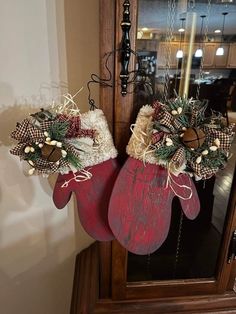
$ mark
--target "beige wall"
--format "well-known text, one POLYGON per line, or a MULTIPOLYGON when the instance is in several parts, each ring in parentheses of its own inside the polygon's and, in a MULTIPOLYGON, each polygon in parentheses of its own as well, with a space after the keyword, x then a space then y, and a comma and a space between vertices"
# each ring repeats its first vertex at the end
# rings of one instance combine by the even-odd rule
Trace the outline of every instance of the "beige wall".
MULTIPOLYGON (((24 168, 17 158, 9 155, 9 149, 13 143, 9 138, 10 131, 15 127, 15 123, 23 118, 32 111, 43 106, 51 100, 69 89, 73 93, 81 87, 85 86, 91 72, 98 72, 98 0, 93 0, 0 0, 0 134, 0 314, 22 313, 27 314, 68 314, 69 310, 73 277, 75 256, 79 251, 90 244, 93 240, 81 229, 72 199, 67 208, 60 211, 55 208, 52 201, 52 189, 54 177, 49 180, 38 177, 27 177, 23 174, 24 168)), ((87 108, 87 92, 85 88, 78 99, 83 111, 87 108)), ((95 99, 98 99, 97 90, 94 90, 95 99)))

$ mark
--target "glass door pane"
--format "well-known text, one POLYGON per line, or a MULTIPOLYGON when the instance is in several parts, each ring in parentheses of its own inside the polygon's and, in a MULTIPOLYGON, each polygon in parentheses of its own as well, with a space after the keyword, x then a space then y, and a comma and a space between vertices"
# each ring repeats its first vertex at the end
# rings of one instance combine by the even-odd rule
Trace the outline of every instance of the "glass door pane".
MULTIPOLYGON (((236 117, 235 93, 236 77, 235 70, 232 65, 236 63, 236 54, 232 55, 232 50, 235 49, 236 13, 236 3, 223 3, 219 1, 177 1, 151 0, 139 0, 137 41, 136 45, 142 70, 148 83, 148 87, 144 86, 139 88, 135 101, 136 113, 143 104, 152 103, 153 99, 163 100, 165 95, 168 98, 174 97, 180 91, 179 87, 183 78, 184 57, 182 58, 182 53, 191 53, 191 69, 189 77, 189 83, 188 96, 208 100, 208 111, 215 110, 220 111, 223 116, 233 122, 236 117), (194 42, 190 50, 190 43, 185 39, 189 38, 184 34, 187 30, 185 24, 187 16, 187 12, 194 13, 196 17, 196 24, 194 42), (228 13, 225 25, 224 36, 222 36, 222 25, 224 11, 228 13), (223 55, 216 55, 216 51, 221 45, 224 49, 223 55), (202 49, 203 57, 198 49, 202 49), (169 56, 167 61, 166 55, 167 51, 169 56)), ((231 189, 236 158, 234 153, 225 169, 220 171, 215 177, 205 181, 195 182, 201 203, 201 210, 199 216, 193 221, 186 219, 182 212, 179 200, 175 198, 172 205, 171 227, 167 238, 163 245, 153 254, 142 256, 128 253, 127 281, 166 280, 208 278, 214 278, 217 274, 217 265, 227 217, 228 202, 231 189)), ((236 153, 236 141, 234 141, 231 151, 236 153)))

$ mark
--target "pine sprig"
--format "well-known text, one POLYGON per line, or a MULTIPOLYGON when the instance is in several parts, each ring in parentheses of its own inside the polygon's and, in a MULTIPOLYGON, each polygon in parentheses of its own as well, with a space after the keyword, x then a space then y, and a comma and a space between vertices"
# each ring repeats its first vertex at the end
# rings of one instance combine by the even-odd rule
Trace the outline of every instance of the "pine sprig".
POLYGON ((169 146, 164 145, 156 149, 155 154, 158 159, 165 160, 169 161, 171 158, 175 153, 178 148, 178 147, 174 146, 176 145, 169 146))
POLYGON ((56 121, 58 122, 53 123, 50 127, 48 131, 50 138, 54 140, 61 141, 65 138, 66 134, 68 131, 69 126, 69 122, 65 121, 64 122, 60 122, 56 121))
POLYGON ((222 151, 219 150, 215 152, 211 152, 211 150, 207 156, 208 157, 203 158, 201 163, 204 167, 215 168, 223 168, 227 161, 227 157, 225 155, 222 151))
POLYGON ((74 155, 70 152, 67 152, 67 155, 65 159, 74 167, 79 170, 80 168, 81 170, 82 166, 79 158, 74 155))

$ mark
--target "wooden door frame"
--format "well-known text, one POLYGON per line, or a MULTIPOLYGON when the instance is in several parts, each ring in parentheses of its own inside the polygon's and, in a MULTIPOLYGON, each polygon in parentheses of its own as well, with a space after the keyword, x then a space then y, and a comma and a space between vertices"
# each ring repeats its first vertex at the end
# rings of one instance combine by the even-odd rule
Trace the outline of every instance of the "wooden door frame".
MULTIPOLYGON (((227 265, 227 269, 220 278, 220 288, 215 291, 216 294, 167 297, 158 294, 155 287, 156 283, 147 283, 144 291, 141 285, 126 284, 127 251, 116 241, 111 242, 96 243, 91 246, 79 254, 76 260, 74 282, 71 309, 71 314, 75 314, 82 313, 86 314, 93 313, 152 313, 211 313, 236 313, 236 296, 233 290, 235 275, 236 277, 236 260, 227 265), (223 294, 223 290, 228 290, 224 293, 223 294)), ((129 125, 133 107, 131 96, 123 98, 120 93, 120 89, 117 85, 113 90, 106 87, 101 87, 100 92, 100 108, 104 111, 109 123, 110 128, 114 136, 117 147, 124 152, 124 148, 127 142, 129 131, 129 125)), ((100 54, 101 58, 108 52, 114 50, 119 44, 121 37, 121 32, 119 27, 123 0, 100 0, 100 54)), ((219 265, 219 269, 223 268, 226 262, 226 258, 227 248, 232 231, 236 228, 236 220, 234 207, 236 203, 236 189, 231 194, 231 207, 228 218, 230 222, 228 230, 225 234, 224 241, 226 248, 219 265)), ((118 54, 110 59, 110 69, 113 76, 113 81, 120 68, 118 54)), ((138 0, 131 0, 131 14, 132 24, 135 30, 137 17, 136 10, 138 0)), ((101 63, 101 74, 105 75, 104 70, 104 64, 101 63)), ((135 32, 131 32, 131 39, 134 44, 135 32)), ((236 187, 236 179, 234 176, 234 187, 236 187)), ((213 283, 209 280, 208 284, 213 283)), ((162 288, 166 289, 163 284, 162 288)))
MULTIPOLYGON (((127 252, 117 241, 113 241, 112 246, 107 244, 105 250, 107 260, 112 257, 112 265, 109 261, 105 263, 107 269, 109 263, 109 274, 111 274, 112 298, 116 300, 140 298, 144 295, 151 298, 156 297, 164 297, 187 295, 221 293, 232 287, 232 280, 230 280, 230 276, 234 263, 227 264, 227 253, 228 247, 235 225, 236 220, 234 207, 236 202, 234 193, 231 193, 231 199, 228 212, 228 224, 223 241, 223 246, 225 250, 221 252, 221 256, 218 265, 218 273, 221 275, 217 278, 213 278, 190 280, 162 281, 127 283, 127 252)), ((115 84, 112 96, 113 100, 112 119, 113 117, 113 131, 115 142, 119 152, 124 154, 130 133, 129 129, 133 108, 133 96, 128 94, 125 98, 121 95, 120 86, 117 82, 119 77, 120 69, 120 65, 119 54, 115 54, 114 61, 114 68, 112 68, 115 84)), ((105 0, 100 0, 100 4, 103 12, 102 16, 104 16, 104 10, 108 9, 111 13, 111 7, 115 17, 110 19, 102 20, 101 27, 101 37, 106 39, 101 40, 101 55, 118 48, 122 37, 122 31, 120 25, 123 13, 123 0, 109 1, 109 5, 105 0), (116 34, 112 42, 112 31, 116 34), (112 45, 109 48, 107 37, 112 45), (111 26, 112 20, 115 23, 111 26), (106 33, 110 30, 110 35, 106 33)), ((138 0, 131 0, 130 17, 132 26, 130 33, 131 46, 135 51, 138 0)), ((103 91, 100 103, 105 104, 107 97, 105 91, 103 91)), ((109 108, 105 108, 108 112, 108 117, 111 118, 111 107, 109 103, 109 108)), ((106 292, 109 284, 107 275, 106 280, 106 292)), ((134 59, 133 57, 130 67, 134 67, 134 59)), ((235 190, 236 186, 234 181, 233 190, 235 190)), ((104 250, 105 244, 101 244, 104 250)))

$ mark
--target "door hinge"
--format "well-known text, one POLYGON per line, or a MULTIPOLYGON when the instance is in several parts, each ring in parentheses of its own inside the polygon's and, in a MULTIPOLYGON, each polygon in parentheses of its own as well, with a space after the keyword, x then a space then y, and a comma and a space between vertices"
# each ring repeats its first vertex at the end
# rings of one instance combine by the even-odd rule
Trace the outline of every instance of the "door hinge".
POLYGON ((227 261, 229 265, 235 258, 236 260, 236 231, 235 229, 232 235, 229 247, 228 253, 228 257, 227 261))

